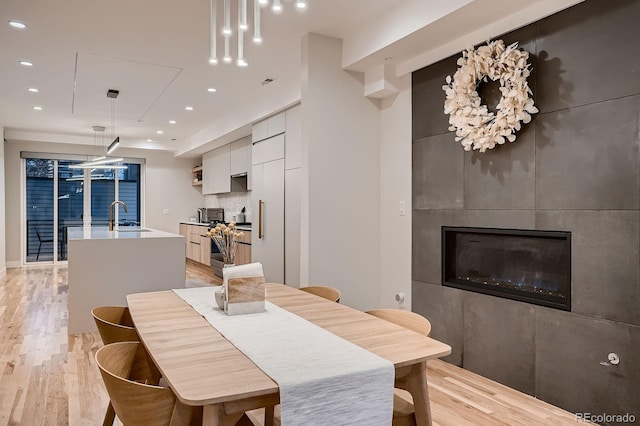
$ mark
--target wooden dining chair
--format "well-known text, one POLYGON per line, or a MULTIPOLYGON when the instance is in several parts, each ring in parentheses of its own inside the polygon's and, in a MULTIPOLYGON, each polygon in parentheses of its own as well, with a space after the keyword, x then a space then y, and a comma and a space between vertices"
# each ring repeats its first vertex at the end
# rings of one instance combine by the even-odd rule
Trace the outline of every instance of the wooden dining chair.
POLYGON ((337 289, 332 287, 326 286, 308 286, 306 287, 301 287, 300 290, 304 291, 311 294, 339 303, 341 295, 341 292, 337 289))
POLYGON ((140 342, 120 342, 108 344, 99 349, 96 353, 95 358, 115 412, 122 423, 128 426, 164 425, 171 426, 197 424, 202 422, 202 412, 201 407, 191 407, 180 402, 170 388, 159 386, 159 374, 148 354, 140 342))
MULTIPOLYGON (((400 309, 378 309, 365 312, 366 313, 416 332, 425 336, 429 336, 432 327, 430 322, 422 316, 413 312, 400 309)), ((415 412, 413 402, 411 395, 405 388, 405 384, 401 382, 396 382, 396 387, 394 391, 393 417, 392 426, 416 426, 415 412)))
POLYGON ((378 309, 367 311, 366 313, 388 321, 426 336, 430 336, 431 324, 425 317, 413 312, 400 309, 378 309))
MULTIPOLYGON (((135 329, 128 307, 112 306, 102 306, 92 309, 92 315, 93 317, 104 345, 118 342, 133 341, 140 341, 139 337, 135 329)), ((109 402, 103 422, 103 426, 112 426, 115 419, 115 412, 111 402, 109 402)))
POLYGON ((93 309, 92 314, 102 340, 104 345, 117 342, 128 341, 138 341, 140 340, 127 307, 113 306, 101 306, 93 309))

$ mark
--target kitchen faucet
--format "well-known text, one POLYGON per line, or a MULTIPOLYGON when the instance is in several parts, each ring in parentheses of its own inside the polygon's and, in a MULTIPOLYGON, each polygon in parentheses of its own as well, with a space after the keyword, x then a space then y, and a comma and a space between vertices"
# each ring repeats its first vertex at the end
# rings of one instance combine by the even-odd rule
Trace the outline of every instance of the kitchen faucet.
POLYGON ((122 201, 117 200, 113 202, 112 202, 110 206, 109 213, 109 231, 113 231, 114 227, 114 211, 117 205, 121 204, 123 208, 125 213, 127 213, 127 208, 126 204, 122 201))

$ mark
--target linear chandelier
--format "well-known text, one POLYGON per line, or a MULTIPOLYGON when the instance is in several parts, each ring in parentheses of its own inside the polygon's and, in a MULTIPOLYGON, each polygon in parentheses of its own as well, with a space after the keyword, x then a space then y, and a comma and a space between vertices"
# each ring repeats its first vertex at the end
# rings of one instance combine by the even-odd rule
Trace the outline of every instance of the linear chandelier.
MULTIPOLYGON (((115 116, 115 109, 114 100, 119 96, 119 91, 114 89, 109 89, 107 92, 107 96, 111 101, 111 139, 113 140, 110 145, 106 148, 106 154, 78 164, 69 166, 70 169, 84 169, 88 168, 93 169, 127 169, 127 166, 114 164, 123 161, 123 158, 108 157, 117 147, 121 138, 117 137, 114 138, 115 116)), ((105 127, 101 126, 93 126, 94 134, 94 145, 96 142, 98 132, 101 136, 100 138, 101 142, 100 145, 104 148, 104 135, 105 127)))
MULTIPOLYGON (((218 63, 218 16, 221 15, 221 30, 223 50, 223 54, 222 61, 227 64, 232 63, 233 59, 231 53, 231 38, 234 33, 231 23, 232 5, 233 1, 237 2, 237 25, 235 29, 237 48, 236 65, 240 67, 245 67, 249 65, 244 55, 244 44, 245 32, 248 32, 249 28, 248 14, 249 0, 214 0, 210 0, 210 52, 209 63, 214 65, 218 63), (222 4, 222 14, 218 14, 219 4, 222 4)), ((269 5, 269 0, 253 0, 253 43, 259 45, 263 40, 261 32, 261 9, 269 5)), ((271 10, 278 15, 282 10, 282 5, 281 0, 273 0, 271 10)), ((298 10, 303 10, 307 8, 307 0, 296 0, 295 5, 298 10)))

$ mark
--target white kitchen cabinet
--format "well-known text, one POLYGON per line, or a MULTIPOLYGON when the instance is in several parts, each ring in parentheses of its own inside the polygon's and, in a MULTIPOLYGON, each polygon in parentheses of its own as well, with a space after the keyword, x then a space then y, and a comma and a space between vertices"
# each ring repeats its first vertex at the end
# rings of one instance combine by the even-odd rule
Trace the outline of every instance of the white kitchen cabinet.
POLYGON ((268 130, 268 119, 260 122, 253 125, 252 128, 252 142, 256 142, 265 139, 269 137, 268 130))
POLYGON ((246 184, 247 190, 251 189, 252 144, 250 136, 238 140, 230 144, 230 176, 237 176, 246 175, 246 184))
POLYGON ((252 143, 254 143, 270 137, 284 133, 286 129, 286 112, 281 112, 253 125, 252 130, 252 143))
POLYGON ((284 238, 285 234, 284 211, 284 158, 252 165, 253 179, 252 210, 254 219, 252 225, 252 262, 262 262, 266 282, 284 283, 284 238))
POLYGON ((267 121, 268 138, 285 132, 286 128, 286 112, 282 112, 270 117, 267 121))
POLYGON ((285 152, 285 134, 282 134, 257 142, 253 144, 252 155, 251 161, 253 165, 284 158, 285 152))
POLYGON ((203 164, 202 177, 203 181, 202 190, 202 194, 211 194, 228 193, 231 191, 230 168, 230 144, 228 144, 208 152, 203 155, 203 164))

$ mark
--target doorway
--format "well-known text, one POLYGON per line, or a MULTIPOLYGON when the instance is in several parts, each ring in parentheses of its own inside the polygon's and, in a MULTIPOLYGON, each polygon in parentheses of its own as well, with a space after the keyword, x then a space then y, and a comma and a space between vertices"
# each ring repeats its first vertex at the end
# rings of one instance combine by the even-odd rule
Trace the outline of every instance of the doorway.
POLYGON ((95 226, 108 226, 109 208, 114 199, 123 201, 128 205, 127 213, 116 211, 115 221, 120 226, 141 226, 141 163, 134 160, 124 163, 127 169, 80 169, 72 167, 84 161, 79 159, 49 158, 38 156, 24 158, 25 172, 25 223, 24 230, 25 242, 24 263, 55 263, 67 261, 67 233, 70 227, 95 226))

